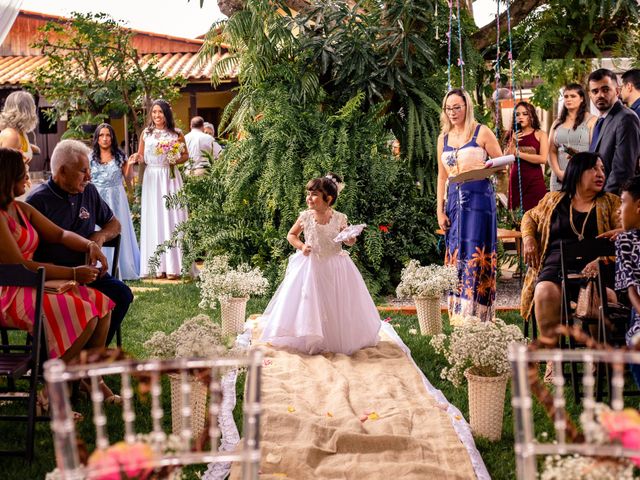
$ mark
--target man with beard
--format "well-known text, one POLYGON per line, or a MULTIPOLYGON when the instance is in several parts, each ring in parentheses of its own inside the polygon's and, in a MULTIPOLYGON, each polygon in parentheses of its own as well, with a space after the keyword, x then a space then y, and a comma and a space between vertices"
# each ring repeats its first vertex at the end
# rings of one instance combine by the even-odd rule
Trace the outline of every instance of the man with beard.
POLYGON ((618 194, 623 183, 636 174, 640 152, 640 121, 633 111, 624 107, 618 98, 620 91, 616 74, 607 69, 598 69, 590 74, 588 81, 588 88, 590 99, 599 111, 600 115, 594 127, 589 151, 597 152, 603 162, 607 179, 605 186, 605 191, 618 194))

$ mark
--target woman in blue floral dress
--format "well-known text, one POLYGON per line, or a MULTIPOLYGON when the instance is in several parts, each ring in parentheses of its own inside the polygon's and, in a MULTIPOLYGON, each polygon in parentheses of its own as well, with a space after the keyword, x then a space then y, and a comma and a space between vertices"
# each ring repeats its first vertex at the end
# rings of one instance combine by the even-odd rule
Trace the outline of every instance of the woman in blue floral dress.
MULTIPOLYGON (((93 151, 90 161, 91 165, 92 181, 102 197, 111 208, 121 225, 121 246, 118 266, 120 277, 125 280, 139 279, 140 263, 140 254, 138 244, 133 226, 127 195, 124 188, 124 184, 127 168, 127 162, 124 153, 119 149, 114 130, 109 124, 103 123, 95 130, 93 141, 93 151)), ((108 250, 104 252, 110 263, 113 252, 108 250)))
POLYGON ((484 168, 487 154, 494 158, 503 155, 498 142, 489 128, 474 120, 472 99, 466 91, 454 88, 444 97, 441 118, 441 133, 438 139, 437 213, 439 226, 445 233, 446 246, 445 263, 456 266, 458 270, 459 286, 449 297, 449 316, 454 323, 458 317, 476 316, 485 321, 493 321, 494 311, 493 304, 495 299, 497 258, 496 250, 497 238, 497 227, 495 191, 489 178, 452 184, 451 178, 465 172, 484 168))

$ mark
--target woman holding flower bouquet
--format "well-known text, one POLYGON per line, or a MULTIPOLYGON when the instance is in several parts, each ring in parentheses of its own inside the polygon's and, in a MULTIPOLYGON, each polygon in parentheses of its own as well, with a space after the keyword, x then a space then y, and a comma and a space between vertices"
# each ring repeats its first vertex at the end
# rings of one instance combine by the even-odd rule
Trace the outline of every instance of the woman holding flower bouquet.
MULTIPOLYGON (((149 276, 149 260, 155 252, 157 247, 170 239, 178 224, 187 219, 187 210, 182 208, 166 209, 164 196, 175 194, 184 186, 177 165, 184 163, 188 160, 188 154, 183 134, 175 129, 175 125, 170 105, 164 100, 159 99, 152 102, 151 121, 141 136, 138 152, 129 157, 129 163, 146 164, 142 184, 140 252, 141 261, 140 277, 149 276)), ((179 278, 182 268, 180 247, 176 246, 160 256, 156 277, 179 278)))

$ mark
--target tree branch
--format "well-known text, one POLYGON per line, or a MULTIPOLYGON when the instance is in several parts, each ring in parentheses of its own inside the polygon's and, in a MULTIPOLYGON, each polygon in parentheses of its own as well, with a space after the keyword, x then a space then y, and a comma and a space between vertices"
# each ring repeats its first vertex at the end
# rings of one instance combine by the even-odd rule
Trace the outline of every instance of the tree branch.
MULTIPOLYGON (((546 0, 519 0, 512 3, 510 7, 511 25, 512 28, 525 18, 529 13, 538 7, 546 3, 546 0)), ((496 23, 493 21, 476 32, 472 37, 473 44, 479 51, 483 50, 491 44, 496 42, 496 23)), ((505 10, 500 16, 500 27, 501 31, 507 30, 507 15, 505 10)))

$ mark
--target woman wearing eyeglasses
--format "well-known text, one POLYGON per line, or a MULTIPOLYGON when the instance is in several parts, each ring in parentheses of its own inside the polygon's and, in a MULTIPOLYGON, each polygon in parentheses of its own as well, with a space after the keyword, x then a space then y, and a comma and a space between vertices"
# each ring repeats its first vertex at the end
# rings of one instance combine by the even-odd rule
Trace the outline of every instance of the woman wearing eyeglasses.
POLYGON ((495 194, 491 181, 487 179, 457 183, 449 183, 449 178, 471 170, 483 169, 488 155, 493 158, 501 156, 502 152, 498 141, 489 128, 478 123, 474 118, 472 98, 465 90, 453 89, 444 97, 441 118, 441 133, 438 138, 437 214, 439 226, 445 233, 446 248, 445 263, 454 265, 458 268, 459 288, 449 295, 449 315, 453 322, 461 316, 476 316, 485 321, 493 320, 493 304, 495 297, 497 228, 495 194))
POLYGON ((509 209, 519 209, 522 202, 522 211, 526 212, 537 205, 547 192, 541 165, 546 163, 549 150, 549 144, 546 132, 540 129, 540 123, 534 106, 527 101, 519 101, 514 111, 514 120, 512 128, 506 137, 508 142, 505 153, 519 156, 519 160, 511 166, 509 189, 509 209))

